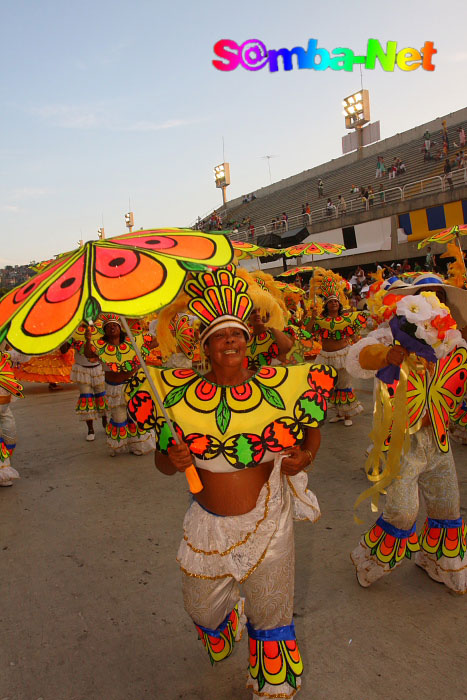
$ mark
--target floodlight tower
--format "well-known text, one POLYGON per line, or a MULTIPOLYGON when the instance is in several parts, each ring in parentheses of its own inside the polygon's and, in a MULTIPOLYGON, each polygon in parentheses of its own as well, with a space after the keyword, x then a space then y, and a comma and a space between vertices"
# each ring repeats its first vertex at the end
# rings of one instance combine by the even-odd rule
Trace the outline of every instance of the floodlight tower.
POLYGON ((216 188, 221 188, 223 197, 223 204, 225 205, 227 200, 226 197, 226 189, 230 184, 230 165, 227 161, 221 164, 214 167, 214 171, 215 181, 216 188))
POLYGON ((369 90, 362 89, 357 92, 345 98, 342 103, 344 108, 345 123, 346 129, 355 129, 358 136, 358 143, 357 158, 361 159, 363 152, 363 137, 362 132, 363 126, 370 121, 369 90))

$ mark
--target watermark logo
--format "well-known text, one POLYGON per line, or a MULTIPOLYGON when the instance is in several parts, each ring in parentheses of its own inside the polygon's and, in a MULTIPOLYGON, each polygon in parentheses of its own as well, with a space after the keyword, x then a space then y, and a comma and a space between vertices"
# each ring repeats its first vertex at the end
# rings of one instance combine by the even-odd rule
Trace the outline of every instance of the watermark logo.
POLYGON ((249 71, 258 71, 268 66, 270 72, 277 72, 281 66, 286 71, 292 70, 294 65, 300 69, 310 69, 320 71, 328 69, 338 71, 342 70, 352 72, 355 65, 360 65, 369 70, 375 69, 377 62, 384 71, 393 72, 396 67, 403 71, 413 71, 419 68, 428 71, 436 70, 431 60, 437 52, 432 41, 426 41, 420 49, 408 47, 397 50, 397 41, 387 41, 385 50, 378 39, 368 39, 366 55, 358 55, 349 48, 339 47, 329 51, 324 48, 318 48, 318 40, 309 38, 307 49, 299 46, 290 49, 268 50, 264 43, 257 39, 249 39, 241 44, 229 39, 222 39, 214 45, 214 52, 218 58, 212 61, 215 68, 221 71, 231 71, 240 66, 249 71))

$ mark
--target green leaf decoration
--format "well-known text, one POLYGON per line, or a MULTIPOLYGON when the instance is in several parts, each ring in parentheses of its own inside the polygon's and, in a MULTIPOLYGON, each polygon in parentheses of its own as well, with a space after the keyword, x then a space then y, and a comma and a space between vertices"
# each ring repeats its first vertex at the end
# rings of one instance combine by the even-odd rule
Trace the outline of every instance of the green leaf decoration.
POLYGON ((205 271, 206 269, 206 265, 203 265, 198 263, 194 263, 186 261, 180 261, 179 263, 185 270, 190 271, 205 271))
POLYGON ((297 401, 294 410, 294 414, 297 419, 307 424, 311 422, 315 423, 323 421, 325 417, 325 412, 322 405, 319 405, 316 400, 311 399, 306 396, 302 396, 297 401))
POLYGON ((0 343, 4 341, 6 337, 7 333, 9 329, 10 324, 7 324, 2 330, 0 333, 0 343))
POLYGON ((225 391, 223 388, 221 396, 221 399, 218 406, 216 410, 216 422, 219 430, 223 435, 226 432, 231 418, 231 412, 226 399, 225 395, 225 391))
POLYGON ((295 689, 297 689, 296 677, 295 676, 292 671, 288 668, 287 671, 286 676, 286 680, 291 687, 295 689))
POLYGON ((166 397, 164 401, 164 406, 167 408, 174 406, 182 400, 190 384, 190 382, 179 387, 172 389, 166 397))
POLYGON ((285 409, 285 405, 279 393, 275 389, 268 387, 264 385, 258 381, 257 383, 260 388, 262 394, 265 399, 270 405, 279 409, 285 409))
POLYGON ((259 692, 260 691, 261 691, 265 685, 266 681, 265 682, 265 677, 263 672, 262 667, 260 667, 257 679, 259 692))
POLYGON ((100 313, 101 309, 100 305, 98 301, 91 296, 86 302, 83 316, 85 321, 90 321, 88 320, 96 321, 100 313))
POLYGON ((462 545, 459 553, 459 554, 462 561, 463 561, 465 555, 465 551, 463 550, 462 545))
POLYGON ((238 461, 239 462, 244 465, 252 463, 254 459, 255 454, 252 448, 252 444, 250 439, 241 433, 236 441, 235 448, 235 455, 238 461))
POLYGON ((256 340, 256 336, 254 336, 253 339, 253 341, 250 347, 250 351, 251 355, 254 355, 255 351, 256 353, 257 345, 256 340))
POLYGON ((118 347, 116 347, 116 356, 118 361, 120 362, 122 357, 121 353, 118 347))
POLYGON ((396 563, 394 555, 389 564, 389 568, 391 569, 394 568, 394 567, 396 563))
POLYGON ((405 557, 409 559, 413 558, 412 557, 412 553, 411 550, 407 547, 405 554, 405 557))
POLYGON ((125 370, 130 371, 132 370, 132 367, 131 362, 130 362, 127 360, 125 360, 124 364, 123 362, 124 368, 125 370))
POLYGON ((439 560, 443 555, 442 556, 442 551, 441 547, 437 550, 436 555, 437 559, 439 560))
POLYGON ((163 453, 167 455, 167 449, 172 444, 173 438, 170 430, 167 424, 163 418, 157 422, 157 449, 163 453))

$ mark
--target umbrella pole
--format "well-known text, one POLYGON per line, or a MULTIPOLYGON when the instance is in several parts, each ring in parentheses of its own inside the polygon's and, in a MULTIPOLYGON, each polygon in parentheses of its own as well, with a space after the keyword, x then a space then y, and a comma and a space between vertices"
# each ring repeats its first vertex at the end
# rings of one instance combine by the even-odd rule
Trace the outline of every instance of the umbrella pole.
POLYGON ((456 240, 460 251, 461 259, 463 263, 464 271, 464 283, 467 283, 467 272, 465 260, 460 238, 458 234, 456 234, 456 240))
MULTIPOLYGON (((152 379, 143 358, 139 348, 136 343, 125 317, 121 315, 122 324, 127 335, 130 339, 136 354, 150 386, 151 392, 159 407, 166 421, 170 431, 176 444, 180 444, 180 439, 175 430, 152 379)), ((192 493, 197 493, 204 488, 194 465, 192 465, 184 471, 192 493)))

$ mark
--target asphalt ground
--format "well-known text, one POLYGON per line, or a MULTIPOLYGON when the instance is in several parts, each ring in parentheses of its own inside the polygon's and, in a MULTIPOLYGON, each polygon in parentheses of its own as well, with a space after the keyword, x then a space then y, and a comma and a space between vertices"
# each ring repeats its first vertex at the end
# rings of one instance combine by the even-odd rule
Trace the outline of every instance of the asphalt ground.
MULTIPOLYGON (((0 700, 250 700, 246 690, 247 644, 244 638, 231 658, 213 669, 192 624, 183 609, 176 553, 189 497, 183 476, 165 477, 154 468, 152 455, 109 457, 102 428, 96 425, 96 442, 85 442, 86 429, 73 415, 78 390, 73 385, 53 394, 44 385, 28 384, 25 399, 13 403, 19 442, 12 461, 22 477, 10 488, 0 489, 0 700)), ((322 517, 316 524, 296 523, 296 570, 295 623, 305 668, 301 695, 302 700, 430 700, 467 698, 467 656, 466 647, 467 597, 456 597, 409 561, 368 589, 359 587, 349 556, 363 530, 374 521, 368 505, 362 506, 363 527, 353 522, 353 502, 367 484, 362 468, 370 429, 372 382, 359 382, 357 386, 366 412, 355 418, 353 427, 327 423, 322 430, 322 445, 309 481, 321 504, 322 517)), ((467 502, 467 447, 453 445, 465 514, 467 502)), ((424 521, 421 507, 419 525, 424 521)))

